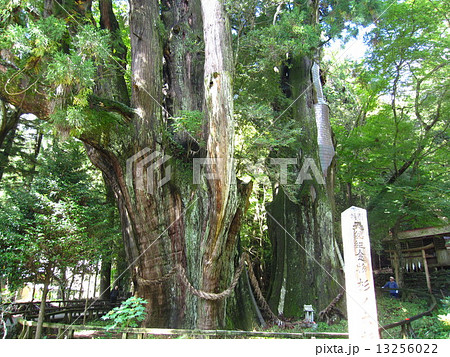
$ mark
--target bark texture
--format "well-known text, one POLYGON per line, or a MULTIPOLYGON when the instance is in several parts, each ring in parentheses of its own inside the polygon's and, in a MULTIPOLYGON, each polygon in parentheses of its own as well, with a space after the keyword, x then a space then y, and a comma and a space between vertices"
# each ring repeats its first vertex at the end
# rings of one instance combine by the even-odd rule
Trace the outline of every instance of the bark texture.
MULTIPOLYGON (((302 129, 298 151, 289 153, 291 157, 296 156, 298 164, 297 173, 304 167, 305 162, 312 159, 319 172, 315 173, 309 168, 310 177, 303 176, 304 180, 298 185, 275 185, 273 202, 267 206, 269 234, 272 243, 273 259, 268 299, 273 311, 286 316, 304 317, 303 304, 312 304, 316 312, 323 310, 338 293, 343 278, 339 263, 337 252, 333 248, 338 246, 334 233, 333 219, 334 201, 333 193, 334 177, 334 170, 332 134, 328 118, 328 109, 320 86, 319 49, 315 49, 317 57, 314 61, 311 55, 302 54, 292 55, 289 73, 289 82, 293 101, 293 117, 302 129)), ((303 22, 316 27, 319 22, 319 0, 313 0, 306 2, 295 2, 296 6, 307 14, 303 22)))
MULTIPOLYGON (((90 159, 102 172, 113 192, 118 205, 126 253, 136 294, 148 301, 146 326, 162 327, 217 328, 237 326, 236 318, 251 322, 246 310, 245 298, 233 295, 225 300, 211 302, 191 295, 173 271, 178 264, 183 267, 191 284, 196 288, 216 294, 229 286, 237 263, 237 236, 251 187, 234 182, 233 175, 234 125, 233 118, 231 33, 222 1, 186 0, 182 1, 130 0, 131 78, 131 99, 125 90, 123 73, 117 64, 108 69, 98 68, 99 77, 91 101, 91 108, 127 113, 125 123, 117 124, 113 131, 99 135, 85 132, 80 135, 90 159), (186 152, 175 145, 183 142, 170 130, 173 118, 180 110, 203 111, 202 131, 196 141, 204 143, 201 150, 196 151, 195 158, 213 160, 200 165, 200 180, 193 184, 193 165, 186 152), (164 153, 172 157, 168 162, 156 164, 164 153), (132 110, 119 111, 118 101, 127 109, 129 102, 132 110), (194 33, 194 48, 186 38, 194 33), (170 171, 170 180, 163 185, 159 185, 170 171), (167 28, 168 38, 163 38, 162 24, 167 28), (149 181, 156 183, 151 191, 147 189, 149 181), (103 98, 113 105, 106 109, 103 98), (226 315, 227 306, 232 315, 226 315), (237 305, 243 308, 237 314, 237 305)), ((21 95, 12 95, 4 92, 5 77, 0 75, 0 91, 2 98, 43 119, 49 119, 53 112, 67 104, 64 99, 43 95, 38 84, 21 95)), ((100 1, 101 27, 113 33, 117 32, 117 24, 109 0, 100 1)), ((67 1, 77 13, 90 10, 90 1, 67 1)), ((46 13, 64 17, 66 14, 47 4, 46 13)), ((17 92, 27 87, 23 84, 15 83, 17 92)), ((7 64, 0 64, 0 72, 7 70, 7 64)), ((120 53, 120 43, 111 49, 120 53)), ((236 292, 242 292, 242 282, 236 292)))
MULTIPOLYGON (((134 129, 132 147, 128 149, 127 156, 117 157, 100 148, 87 144, 88 151, 92 161, 105 172, 118 200, 129 261, 133 263, 133 281, 138 295, 148 300, 149 315, 146 325, 157 326, 214 328, 225 326, 225 301, 215 302, 206 301, 190 295, 172 271, 177 264, 182 264, 192 285, 208 292, 219 292, 228 286, 233 273, 236 238, 244 205, 248 192, 242 186, 243 200, 238 193, 238 186, 231 184, 232 175, 233 133, 232 111, 231 64, 226 57, 231 55, 231 43, 222 4, 218 2, 202 3, 206 57, 204 69, 197 66, 182 66, 182 62, 191 56, 188 48, 181 45, 182 38, 174 38, 166 46, 166 68, 163 67, 162 39, 156 28, 159 20, 157 0, 144 3, 131 1, 132 82, 132 105, 137 114, 131 123, 134 129), (171 165, 171 177, 169 182, 149 193, 136 184, 136 170, 133 170, 132 184, 127 186, 125 178, 126 158, 142 150, 174 153, 170 149, 171 139, 165 137, 165 131, 171 119, 166 108, 162 108, 163 78, 165 78, 172 112, 180 110, 198 110, 201 103, 205 103, 204 111, 203 140, 207 143, 202 157, 218 161, 211 165, 202 166, 201 173, 215 180, 202 179, 200 184, 192 185, 192 166, 180 165, 181 158, 175 158, 150 173, 154 182, 159 182, 163 179, 167 166, 171 165), (198 78, 191 73, 204 73, 203 88, 205 95, 200 101, 196 91, 198 78), (205 13, 209 13, 211 8, 216 19, 205 20, 205 13), (163 77, 163 70, 169 72, 172 76, 163 77)), ((199 26, 200 12, 199 2, 164 2, 173 13, 165 15, 165 22, 176 21, 179 26, 199 26)), ((135 168, 144 157, 138 157, 131 167, 135 168)))
MULTIPOLYGON (((312 304, 316 311, 322 311, 337 294, 340 288, 337 282, 342 280, 338 258, 335 251, 329 247, 334 247, 333 209, 332 184, 333 177, 332 168, 327 160, 326 168, 319 179, 309 170, 311 178, 303 181, 301 185, 284 185, 275 189, 273 202, 267 206, 269 234, 272 243, 273 257, 270 285, 268 295, 269 303, 274 312, 286 316, 303 317, 303 304, 312 304)), ((317 95, 313 89, 311 72, 312 60, 305 56, 292 58, 292 66, 289 75, 293 98, 298 99, 294 105, 294 117, 302 128, 301 144, 296 155, 299 163, 298 170, 303 167, 306 159, 312 158, 317 167, 321 167, 317 129, 314 107, 317 102, 317 95)))

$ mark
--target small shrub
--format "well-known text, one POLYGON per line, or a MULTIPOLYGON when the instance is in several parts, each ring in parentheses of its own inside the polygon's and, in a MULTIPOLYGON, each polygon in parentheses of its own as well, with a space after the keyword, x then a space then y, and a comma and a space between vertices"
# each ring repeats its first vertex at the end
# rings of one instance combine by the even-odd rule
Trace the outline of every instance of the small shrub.
POLYGON ((174 119, 174 125, 175 131, 179 132, 186 131, 195 138, 201 138, 201 131, 202 123, 204 115, 201 111, 189 111, 183 110, 185 111, 180 111, 180 116, 172 119, 174 119))
POLYGON ((112 329, 118 327, 138 327, 138 322, 142 321, 146 318, 147 314, 145 311, 145 306, 147 303, 147 301, 141 298, 131 297, 122 303, 120 307, 117 307, 110 311, 106 315, 101 318, 104 320, 111 320, 112 324, 107 326, 107 329, 112 329))

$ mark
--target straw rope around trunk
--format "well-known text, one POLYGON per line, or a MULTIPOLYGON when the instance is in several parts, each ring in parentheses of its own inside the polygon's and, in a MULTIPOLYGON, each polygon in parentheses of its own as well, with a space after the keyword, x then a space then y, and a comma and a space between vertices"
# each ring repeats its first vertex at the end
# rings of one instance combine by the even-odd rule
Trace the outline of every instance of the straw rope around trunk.
POLYGON ((163 283, 177 273, 180 281, 190 293, 202 299, 214 301, 221 300, 230 296, 234 290, 247 263, 250 281, 256 295, 260 307, 270 319, 279 326, 290 327, 303 324, 303 321, 291 322, 283 320, 274 314, 266 300, 259 286, 258 280, 255 275, 249 255, 246 253, 242 253, 239 263, 232 280, 228 288, 219 293, 208 292, 197 289, 190 283, 185 270, 179 263, 166 274, 154 280, 148 280, 138 276, 138 283, 147 286, 163 283))

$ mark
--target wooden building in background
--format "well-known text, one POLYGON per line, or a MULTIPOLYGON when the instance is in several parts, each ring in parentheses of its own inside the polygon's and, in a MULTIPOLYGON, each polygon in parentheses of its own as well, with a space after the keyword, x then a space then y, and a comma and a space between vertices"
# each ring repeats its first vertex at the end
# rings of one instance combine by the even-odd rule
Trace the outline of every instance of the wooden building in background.
MULTIPOLYGON (((427 282, 428 290, 431 291, 431 286, 429 274, 430 269, 445 269, 450 267, 450 225, 442 227, 423 228, 399 232, 398 236, 401 244, 401 249, 404 262, 404 269, 408 272, 421 271, 425 271, 427 282)), ((399 268, 398 257, 392 237, 388 237, 384 241, 385 250, 388 254, 396 277, 398 277, 398 270, 399 268)))

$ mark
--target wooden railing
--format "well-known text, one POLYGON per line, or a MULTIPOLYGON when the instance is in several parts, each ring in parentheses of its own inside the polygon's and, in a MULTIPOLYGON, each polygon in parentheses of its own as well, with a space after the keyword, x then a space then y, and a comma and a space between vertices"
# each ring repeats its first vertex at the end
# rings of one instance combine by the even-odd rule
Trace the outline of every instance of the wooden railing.
MULTIPOLYGON (((114 306, 119 306, 122 299, 115 304, 111 304, 108 300, 97 300, 91 299, 89 300, 70 300, 66 301, 62 300, 58 300, 48 301, 46 304, 46 316, 52 317, 61 313, 67 314, 71 313, 76 314, 82 313, 86 310, 90 315, 97 310, 103 312, 111 310, 114 306)), ((34 318, 38 316, 40 308, 40 301, 35 301, 31 302, 7 303, 2 304, 3 309, 8 311, 9 315, 22 315, 26 318, 34 318)))
POLYGON ((425 316, 430 316, 437 305, 437 301, 433 295, 429 295, 431 300, 431 304, 428 310, 424 312, 405 319, 394 323, 388 324, 379 328, 380 339, 382 337, 382 333, 390 329, 401 326, 401 332, 402 338, 415 337, 414 329, 412 329, 411 322, 419 319, 425 316))
MULTIPOLYGON (((53 306, 47 309, 46 315, 50 320, 55 319, 54 316, 64 314, 64 320, 67 324, 48 322, 44 322, 43 327, 47 329, 52 329, 57 331, 56 338, 73 338, 76 331, 90 331, 94 330, 101 333, 106 333, 119 334, 125 339, 131 336, 140 339, 150 335, 157 336, 185 335, 190 337, 203 336, 210 336, 222 338, 245 337, 297 338, 348 338, 348 333, 308 332, 295 333, 252 331, 208 330, 166 329, 134 328, 108 329, 105 327, 97 327, 77 325, 70 324, 70 322, 75 321, 85 313, 89 319, 98 318, 105 314, 112 308, 109 301, 99 301, 88 304, 87 310, 85 301, 57 301, 61 307, 53 306)), ((411 322, 415 321, 425 316, 430 316, 437 305, 436 300, 433 295, 428 295, 431 300, 430 308, 424 312, 394 323, 388 324, 379 328, 380 338, 386 330, 401 326, 402 338, 414 337, 414 332, 411 326, 411 322)), ((30 311, 17 321, 24 326, 19 338, 31 338, 33 329, 37 326, 37 322, 26 320, 30 318, 38 317, 35 311, 30 311)), ((48 303, 54 304, 54 301, 48 303)), ((388 293, 390 289, 386 289, 388 293)))
MULTIPOLYGON (((64 338, 73 339, 76 332, 91 331, 106 334, 106 333, 118 335, 123 339, 133 338, 142 339, 152 336, 156 337, 181 336, 188 336, 194 338, 207 336, 221 338, 251 337, 268 338, 301 339, 308 338, 348 338, 348 333, 309 332, 293 333, 258 331, 244 331, 222 330, 199 330, 177 329, 138 328, 132 328, 108 329, 105 327, 97 327, 43 322, 43 328, 56 330, 55 336, 59 339, 64 338)), ((37 326, 37 322, 19 319, 19 323, 24 327, 18 339, 28 339, 34 336, 33 331, 37 326)))

